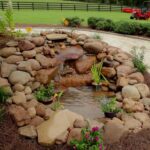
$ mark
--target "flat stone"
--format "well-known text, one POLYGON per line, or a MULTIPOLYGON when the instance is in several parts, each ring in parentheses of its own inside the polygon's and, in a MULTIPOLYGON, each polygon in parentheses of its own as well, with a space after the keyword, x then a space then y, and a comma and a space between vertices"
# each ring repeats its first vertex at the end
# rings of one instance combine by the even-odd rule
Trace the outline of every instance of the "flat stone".
POLYGON ((46 37, 47 39, 53 41, 62 40, 66 40, 67 39, 67 35, 65 34, 58 34, 52 33, 54 34, 47 34, 46 37))
POLYGON ((8 57, 14 54, 15 54, 16 50, 16 48, 14 47, 4 47, 6 48, 0 49, 0 56, 4 57, 8 57))
POLYGON ((23 56, 14 55, 10 55, 12 56, 7 57, 5 61, 10 64, 16 64, 16 63, 24 60, 23 56))

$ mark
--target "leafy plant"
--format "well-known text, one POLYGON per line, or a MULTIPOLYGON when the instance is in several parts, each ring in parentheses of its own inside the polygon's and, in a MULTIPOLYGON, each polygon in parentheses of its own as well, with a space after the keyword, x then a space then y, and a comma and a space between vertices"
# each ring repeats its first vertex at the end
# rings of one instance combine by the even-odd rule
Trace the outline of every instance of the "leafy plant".
POLYGON ((0 103, 5 103, 7 99, 8 97, 9 99, 10 94, 8 92, 4 87, 0 87, 0 103))
POLYGON ((0 18, 0 32, 1 34, 5 34, 7 30, 5 21, 4 20, 1 16, 0 18))
POLYGON ((2 106, 0 106, 0 122, 2 122, 4 118, 5 114, 5 108, 2 106))
POLYGON ((95 84, 98 85, 102 82, 104 81, 108 82, 108 81, 102 73, 103 61, 102 61, 98 64, 94 64, 91 69, 92 76, 92 80, 93 79, 95 84))
POLYGON ((48 84, 48 87, 40 87, 35 93, 35 97, 36 97, 38 101, 44 101, 42 102, 46 101, 49 101, 50 100, 53 95, 54 97, 54 85, 52 82, 49 86, 48 84))
POLYGON ((101 108, 104 113, 110 112, 117 113, 121 111, 121 109, 117 107, 117 104, 116 97, 112 97, 114 98, 106 99, 106 98, 101 101, 101 108))
POLYGON ((77 27, 81 26, 81 23, 85 20, 78 17, 71 17, 69 18, 65 18, 64 23, 64 25, 72 27, 77 27))
POLYGON ((72 140, 71 143, 70 141, 71 147, 72 145, 75 150, 104 150, 104 147, 102 135, 100 129, 97 127, 93 127, 92 130, 91 130, 87 128, 82 129, 81 133, 82 137, 81 141, 76 140, 72 140))
POLYGON ((100 35, 96 34, 94 34, 93 37, 94 39, 98 39, 101 40, 102 39, 100 35))
POLYGON ((60 101, 61 96, 62 98, 63 92, 63 91, 60 92, 55 94, 54 97, 55 98, 57 99, 55 100, 54 101, 51 106, 51 109, 55 111, 56 111, 63 108, 63 106, 60 101))
POLYGON ((131 49, 131 55, 132 53, 133 57, 132 61, 134 65, 138 70, 139 71, 143 73, 146 71, 147 71, 148 67, 149 68, 144 62, 144 47, 141 47, 139 51, 138 51, 137 47, 133 47, 132 51, 131 49))
POLYGON ((7 4, 7 8, 6 8, 5 12, 4 16, 5 14, 6 26, 7 26, 9 31, 13 31, 15 29, 15 25, 14 21, 13 12, 12 2, 13 1, 9 0, 7 4))

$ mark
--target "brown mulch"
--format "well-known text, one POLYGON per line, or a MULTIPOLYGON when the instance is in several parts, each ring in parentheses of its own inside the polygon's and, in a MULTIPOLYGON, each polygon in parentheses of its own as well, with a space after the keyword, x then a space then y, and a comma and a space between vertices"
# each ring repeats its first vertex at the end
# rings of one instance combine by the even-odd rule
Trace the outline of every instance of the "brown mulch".
MULTIPOLYGON (((55 145, 49 148, 40 146, 34 138, 33 140, 25 138, 21 136, 17 133, 17 127, 10 116, 7 114, 5 117, 5 118, 1 124, 0 122, 0 150, 71 150, 65 145, 55 145)), ((150 129, 145 129, 135 134, 131 133, 121 138, 123 139, 119 140, 121 141, 114 144, 108 145, 106 150, 150 150, 150 129)))

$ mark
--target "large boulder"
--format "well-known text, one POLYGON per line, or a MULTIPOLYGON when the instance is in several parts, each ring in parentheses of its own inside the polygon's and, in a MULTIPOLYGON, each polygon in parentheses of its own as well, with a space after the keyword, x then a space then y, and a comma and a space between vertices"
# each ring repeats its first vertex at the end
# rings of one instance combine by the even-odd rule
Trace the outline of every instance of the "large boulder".
POLYGON ((5 61, 10 64, 16 64, 16 63, 24 60, 23 56, 14 55, 10 55, 12 56, 7 57, 5 61))
POLYGON ((112 119, 114 120, 110 120, 105 124, 104 129, 104 139, 105 143, 109 144, 114 143, 119 141, 122 136, 126 133, 127 133, 128 129, 125 127, 121 121, 122 120, 120 120, 116 118, 112 119))
POLYGON ((38 71, 37 72, 36 76, 36 80, 43 84, 47 84, 51 82, 50 81, 54 78, 58 71, 58 67, 54 67, 56 68, 44 69, 42 69, 38 71))
POLYGON ((10 74, 9 79, 10 83, 15 85, 15 84, 19 83, 24 85, 25 84, 31 80, 31 77, 29 73, 21 71, 14 71, 10 74))
POLYGON ((142 98, 146 98, 145 97, 149 96, 150 92, 149 87, 145 84, 136 84, 135 86, 138 90, 142 98))
POLYGON ((96 57, 94 56, 83 56, 83 57, 76 61, 75 64, 76 69, 78 73, 85 73, 90 70, 92 66, 96 61, 96 57))
POLYGON ((42 37, 34 37, 30 40, 37 46, 43 46, 45 42, 45 39, 42 37))
POLYGON ((62 111, 58 111, 52 115, 52 117, 48 120, 44 122, 37 127, 38 138, 38 142, 43 145, 51 145, 55 143, 56 139, 59 139, 59 136, 63 136, 61 135, 66 132, 69 128, 73 127, 73 124, 76 119, 83 119, 83 117, 79 115, 68 110, 60 110, 62 111))
POLYGON ((135 100, 139 100, 140 99, 140 95, 139 92, 136 87, 131 85, 126 85, 128 86, 124 86, 122 90, 122 96, 125 98, 130 98, 135 100))
POLYGON ((93 54, 97 54, 103 51, 104 47, 104 44, 100 41, 90 41, 92 42, 88 42, 84 44, 84 48, 86 52, 87 51, 89 53, 93 54))
POLYGON ((1 76, 4 77, 9 77, 9 76, 11 73, 12 72, 16 70, 17 66, 13 64, 9 64, 4 62, 1 64, 1 76))
POLYGON ((14 47, 4 47, 6 48, 0 49, 0 56, 4 57, 8 57, 14 54, 15 54, 16 50, 16 48, 14 47))
POLYGON ((23 40, 19 42, 18 47, 19 47, 21 51, 27 51, 32 49, 35 48, 35 45, 29 41, 27 40, 23 40))

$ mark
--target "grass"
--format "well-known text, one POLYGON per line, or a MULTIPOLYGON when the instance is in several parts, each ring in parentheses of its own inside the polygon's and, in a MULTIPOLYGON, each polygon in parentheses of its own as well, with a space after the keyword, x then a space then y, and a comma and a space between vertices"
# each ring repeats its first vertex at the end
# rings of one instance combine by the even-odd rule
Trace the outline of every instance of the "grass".
MULTIPOLYGON (((134 20, 130 20, 130 14, 119 12, 107 12, 89 11, 90 12, 84 11, 73 11, 65 10, 67 11, 52 10, 46 11, 48 10, 34 10, 36 11, 29 10, 18 10, 20 11, 14 10, 14 18, 16 23, 23 24, 61 24, 62 20, 66 17, 70 17, 77 16, 84 19, 84 25, 86 25, 87 19, 92 16, 101 17, 111 19, 114 21, 118 21, 122 20, 127 21, 132 21, 134 20)), ((145 23, 150 23, 150 19, 149 21, 145 21, 141 20, 136 22, 140 22, 145 23)), ((0 14, 4 14, 4 12, 0 11, 0 14)))

